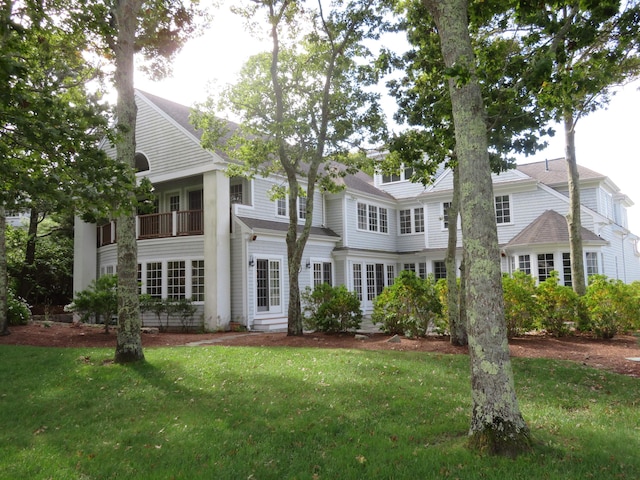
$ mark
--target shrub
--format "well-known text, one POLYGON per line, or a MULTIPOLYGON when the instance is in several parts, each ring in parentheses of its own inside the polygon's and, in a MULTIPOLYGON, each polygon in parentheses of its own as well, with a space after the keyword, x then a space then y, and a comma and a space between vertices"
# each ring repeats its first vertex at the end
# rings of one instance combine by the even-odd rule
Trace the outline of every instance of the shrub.
POLYGON ((191 329, 193 322, 193 316, 198 308, 192 303, 191 299, 183 298, 176 300, 169 300, 167 303, 168 316, 178 318, 181 324, 182 331, 188 331, 191 329))
POLYGON ((362 313, 360 307, 360 302, 355 292, 349 292, 344 285, 333 287, 325 283, 317 286, 312 290, 308 286, 302 294, 305 316, 304 322, 306 328, 327 333, 354 331, 359 328, 362 320, 362 313))
POLYGON ((436 317, 442 313, 442 307, 432 275, 423 280, 412 271, 402 271, 396 279, 393 285, 385 288, 376 299, 372 316, 372 321, 376 324, 380 323, 383 331, 390 334, 401 334, 411 336, 425 336, 436 317))
POLYGON ((538 309, 536 310, 538 327, 557 337, 566 335, 570 332, 568 323, 577 321, 580 315, 580 300, 577 294, 573 291, 571 287, 559 285, 558 272, 554 270, 545 281, 540 283, 536 291, 538 303, 538 309))
POLYGON ((536 300, 536 287, 534 277, 521 271, 517 270, 510 276, 506 274, 503 277, 502 282, 504 298, 504 310, 508 339, 520 335, 534 328, 538 303, 536 300))
POLYGON ((620 280, 607 279, 605 275, 594 275, 589 278, 589 284, 584 299, 588 314, 589 322, 589 329, 599 338, 612 338, 617 334, 628 330, 638 323, 638 311, 640 307, 638 300, 634 294, 633 287, 625 284, 620 280))
POLYGON ((81 321, 85 322, 94 317, 97 324, 102 320, 104 322, 106 334, 109 330, 109 325, 113 317, 117 312, 117 275, 101 275, 97 280, 92 281, 88 288, 82 291, 76 293, 72 303, 65 309, 67 310, 81 314, 81 321))
POLYGON ((9 325, 26 325, 30 318, 31 314, 29 306, 25 300, 17 296, 10 287, 7 292, 7 320, 9 325))
POLYGON ((142 294, 140 297, 140 308, 141 312, 148 312, 153 313, 156 315, 158 322, 158 328, 160 332, 166 332, 168 328, 169 316, 167 313, 168 307, 166 300, 158 297, 154 297, 148 294, 142 294), (163 324, 162 317, 165 313, 166 324, 163 324))

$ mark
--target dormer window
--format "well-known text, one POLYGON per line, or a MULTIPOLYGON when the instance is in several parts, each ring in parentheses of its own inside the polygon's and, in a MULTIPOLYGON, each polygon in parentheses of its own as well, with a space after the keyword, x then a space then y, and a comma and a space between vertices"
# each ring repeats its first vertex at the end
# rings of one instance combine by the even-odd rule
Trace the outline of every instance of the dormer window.
POLYGON ((401 168, 400 174, 382 174, 382 184, 404 181, 410 181, 413 174, 413 167, 401 168))

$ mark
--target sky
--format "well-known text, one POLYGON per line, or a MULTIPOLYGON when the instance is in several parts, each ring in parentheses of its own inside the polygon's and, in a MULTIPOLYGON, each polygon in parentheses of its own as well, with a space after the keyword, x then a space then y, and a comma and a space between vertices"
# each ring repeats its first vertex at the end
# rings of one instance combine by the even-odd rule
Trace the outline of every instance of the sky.
MULTIPOLYGON (((203 35, 188 42, 173 63, 173 75, 160 81, 151 81, 138 71, 135 80, 136 88, 188 106, 205 101, 209 92, 215 91, 226 84, 233 83, 244 62, 250 55, 270 49, 269 41, 259 42, 245 33, 242 21, 228 11, 228 7, 222 7, 215 15, 213 22, 203 35)), ((578 164, 609 177, 617 187, 633 201, 634 205, 628 208, 629 229, 640 236, 640 80, 619 89, 607 108, 593 113, 579 120, 576 129, 576 154, 578 164)), ((534 156, 518 158, 518 164, 564 157, 564 134, 562 125, 556 125, 556 136, 548 139, 549 146, 534 156)), ((394 111, 393 100, 385 99, 384 106, 390 121, 394 111)))

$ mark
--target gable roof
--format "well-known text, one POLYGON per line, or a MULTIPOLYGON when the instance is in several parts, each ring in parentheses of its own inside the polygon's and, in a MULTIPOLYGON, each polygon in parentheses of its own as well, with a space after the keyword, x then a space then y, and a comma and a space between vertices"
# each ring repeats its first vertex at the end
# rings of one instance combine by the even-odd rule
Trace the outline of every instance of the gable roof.
POLYGON ((202 130, 196 130, 189 120, 191 108, 140 90, 136 90, 139 94, 153 104, 180 126, 189 133, 193 135, 199 140, 201 140, 202 134, 202 130))
MULTIPOLYGON (((567 184, 568 180, 568 175, 566 162, 564 158, 557 158, 559 159, 548 160, 519 165, 517 165, 516 169, 546 185, 551 186, 555 186, 567 184)), ((586 180, 595 179, 604 180, 608 177, 582 166, 578 165, 578 173, 580 180, 586 180)))
MULTIPOLYGON (((546 210, 537 218, 514 237, 505 245, 505 248, 524 245, 536 245, 564 243, 569 243, 569 230, 567 221, 565 217, 557 212, 552 210, 546 210)), ((588 229, 581 227, 581 234, 583 242, 592 244, 597 243, 604 245, 606 241, 588 229)))

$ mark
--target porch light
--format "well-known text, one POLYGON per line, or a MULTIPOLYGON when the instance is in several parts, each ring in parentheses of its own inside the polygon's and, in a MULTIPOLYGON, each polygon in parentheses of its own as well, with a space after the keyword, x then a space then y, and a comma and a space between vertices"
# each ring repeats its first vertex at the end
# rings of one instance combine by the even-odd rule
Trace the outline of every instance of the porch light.
POLYGON ((309 269, 311 265, 310 259, 307 259, 306 263, 305 267, 306 265, 306 269, 309 269))
POLYGON ((252 254, 249 258, 249 262, 248 263, 249 267, 253 267, 255 263, 253 255, 252 254))

